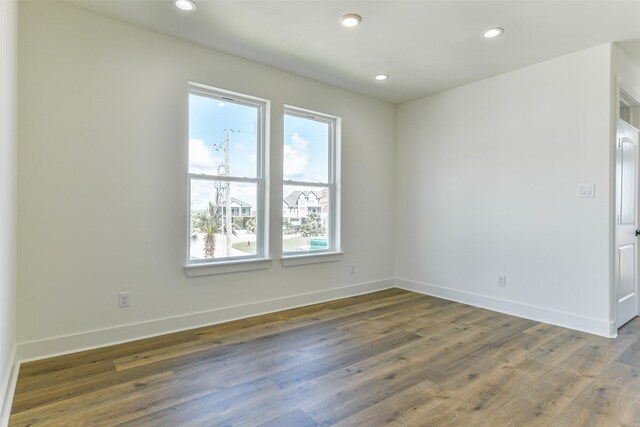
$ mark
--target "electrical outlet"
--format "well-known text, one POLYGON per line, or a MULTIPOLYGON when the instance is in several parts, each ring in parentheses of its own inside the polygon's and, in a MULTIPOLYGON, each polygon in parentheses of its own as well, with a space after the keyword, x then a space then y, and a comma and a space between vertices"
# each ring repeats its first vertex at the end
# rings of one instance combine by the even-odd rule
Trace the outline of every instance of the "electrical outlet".
POLYGON ((125 308, 129 307, 130 304, 128 303, 130 302, 129 297, 130 296, 129 292, 120 292, 119 295, 119 308, 125 308))
POLYGON ((356 266, 355 264, 351 264, 350 269, 350 274, 353 275, 356 273, 356 266))
POLYGON ((504 275, 499 275, 497 281, 497 285, 501 287, 506 287, 506 276, 504 275))

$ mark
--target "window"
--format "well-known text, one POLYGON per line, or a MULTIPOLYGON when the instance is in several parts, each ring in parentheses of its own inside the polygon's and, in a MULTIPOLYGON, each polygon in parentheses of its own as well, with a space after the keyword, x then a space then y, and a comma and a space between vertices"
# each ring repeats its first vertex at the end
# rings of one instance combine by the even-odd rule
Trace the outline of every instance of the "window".
POLYGON ((339 251, 339 208, 338 185, 339 137, 338 132, 339 118, 286 106, 284 118, 283 173, 283 228, 282 241, 284 258, 299 255, 335 253, 339 251))
POLYGON ((189 214, 187 267, 228 263, 232 261, 248 261, 265 259, 267 255, 267 244, 265 237, 266 212, 265 207, 266 177, 265 164, 265 120, 267 101, 191 83, 189 87, 189 214))

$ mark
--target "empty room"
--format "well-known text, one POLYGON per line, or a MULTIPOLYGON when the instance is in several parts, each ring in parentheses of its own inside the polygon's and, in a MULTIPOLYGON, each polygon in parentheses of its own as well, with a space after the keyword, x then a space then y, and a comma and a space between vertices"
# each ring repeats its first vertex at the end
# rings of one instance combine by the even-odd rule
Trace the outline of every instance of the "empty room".
POLYGON ((213 0, 0 0, 0 426, 597 426, 640 425, 640 329, 638 287, 638 181, 640 110, 640 1, 213 0))

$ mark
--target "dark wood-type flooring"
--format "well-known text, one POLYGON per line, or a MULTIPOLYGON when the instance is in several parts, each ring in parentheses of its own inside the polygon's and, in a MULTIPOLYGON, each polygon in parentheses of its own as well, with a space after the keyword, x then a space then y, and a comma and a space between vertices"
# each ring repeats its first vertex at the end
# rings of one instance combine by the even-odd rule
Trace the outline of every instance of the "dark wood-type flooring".
POLYGON ((85 425, 178 426, 282 426, 301 427, 321 425, 342 426, 506 426, 511 425, 588 426, 640 425, 640 318, 622 328, 617 339, 608 339, 392 288, 385 291, 84 352, 25 364, 21 368, 10 420, 10 426, 42 425, 69 426, 85 425))

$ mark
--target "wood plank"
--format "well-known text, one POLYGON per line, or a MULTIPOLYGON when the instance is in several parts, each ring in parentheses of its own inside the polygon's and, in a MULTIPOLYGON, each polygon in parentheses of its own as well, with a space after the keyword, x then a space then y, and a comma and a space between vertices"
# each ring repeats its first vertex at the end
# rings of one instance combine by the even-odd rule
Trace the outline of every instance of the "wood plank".
POLYGON ((298 427, 315 427, 318 425, 317 422, 303 411, 299 409, 293 411, 262 424, 260 424, 260 427, 289 427, 293 426, 298 427))
POLYGON ((382 353, 422 338, 420 336, 405 332, 396 332, 380 338, 372 338, 371 342, 359 346, 354 348, 341 351, 316 360, 299 365, 273 374, 271 378, 280 388, 290 387, 300 382, 316 378, 334 370, 348 366, 362 360, 377 356, 382 353))
POLYGON ((640 369, 622 363, 612 362, 602 373, 592 380, 590 386, 577 396, 568 406, 566 410, 556 416, 552 421, 560 425, 582 425, 605 426, 617 425, 620 419, 626 416, 626 414, 634 412, 633 404, 637 402, 637 398, 640 394, 640 369))
POLYGON ((70 422, 86 413, 105 406, 111 405, 115 402, 129 399, 131 392, 144 393, 145 388, 150 388, 167 381, 173 377, 173 372, 167 372, 104 388, 70 399, 40 406, 14 414, 11 418, 12 425, 28 426, 38 424, 45 424, 49 423, 61 425, 70 422))
POLYGON ((270 381, 265 379, 257 381, 248 382, 184 401, 179 401, 175 404, 126 422, 126 426, 156 426, 160 425, 175 426, 216 425, 208 422, 209 419, 227 411, 245 411, 254 406, 252 402, 264 395, 271 395, 278 392, 278 387, 270 381))
POLYGON ((617 339, 607 339, 402 290, 392 289, 114 346, 25 364, 20 373, 10 419, 10 426, 140 425, 211 426, 338 426, 543 425, 548 426, 603 425, 640 425, 640 319, 634 319, 622 328, 617 339))
MULTIPOLYGON (((423 414, 433 414, 435 408, 449 399, 439 397, 433 393, 434 384, 428 380, 417 383, 413 386, 391 396, 337 421, 332 425, 338 427, 364 426, 371 427, 376 427, 392 425, 406 426, 413 425, 408 421, 412 414, 419 410, 423 414)), ((424 416, 421 421, 425 423, 430 417, 424 416)))
POLYGON ((617 359, 617 361, 633 367, 640 368, 640 341, 637 341, 630 344, 620 355, 617 359))
MULTIPOLYGON (((206 327, 197 331, 197 335, 202 339, 208 339, 220 337, 228 338, 238 336, 234 334, 250 334, 251 338, 271 333, 276 329, 281 331, 344 317, 358 313, 369 312, 374 308, 379 308, 389 306, 408 301, 417 302, 416 295, 405 291, 400 292, 388 290, 383 291, 350 298, 343 300, 332 301, 269 314, 206 327)), ((420 296, 422 300, 430 297, 420 296)))
POLYGON ((586 334, 573 331, 568 329, 548 340, 544 340, 538 345, 527 353, 527 358, 534 360, 549 366, 555 366, 570 357, 578 349, 582 348, 587 342, 586 334))
POLYGON ((147 351, 197 340, 196 330, 189 330, 130 342, 71 354, 22 364, 20 368, 21 386, 28 376, 39 375, 70 369, 76 369, 79 365, 88 364, 94 364, 105 361, 110 362, 119 357, 123 357, 132 353, 143 351, 147 351))
POLYGON ((630 406, 629 404, 628 408, 624 411, 624 414, 620 418, 620 426, 640 426, 640 394, 630 406))
MULTIPOLYGON (((319 319, 312 319, 311 323, 289 327, 285 326, 275 330, 269 329, 268 333, 253 335, 253 330, 250 335, 244 333, 239 336, 234 335, 232 339, 218 339, 211 343, 207 341, 189 342, 176 346, 149 351, 117 359, 114 362, 118 370, 122 370, 156 363, 165 360, 184 356, 205 351, 210 353, 212 349, 223 348, 231 352, 244 351, 246 346, 259 346, 268 341, 271 345, 281 337, 285 340, 290 341, 303 338, 309 335, 309 327, 312 326, 315 333, 322 331, 328 331, 340 325, 371 317, 379 313, 399 312, 416 303, 414 300, 401 301, 392 300, 391 304, 376 307, 372 309, 353 312, 338 313, 335 317, 326 315, 319 319)), ((206 335, 202 331, 201 336, 206 335)), ((260 329, 261 333, 265 331, 260 329)))

